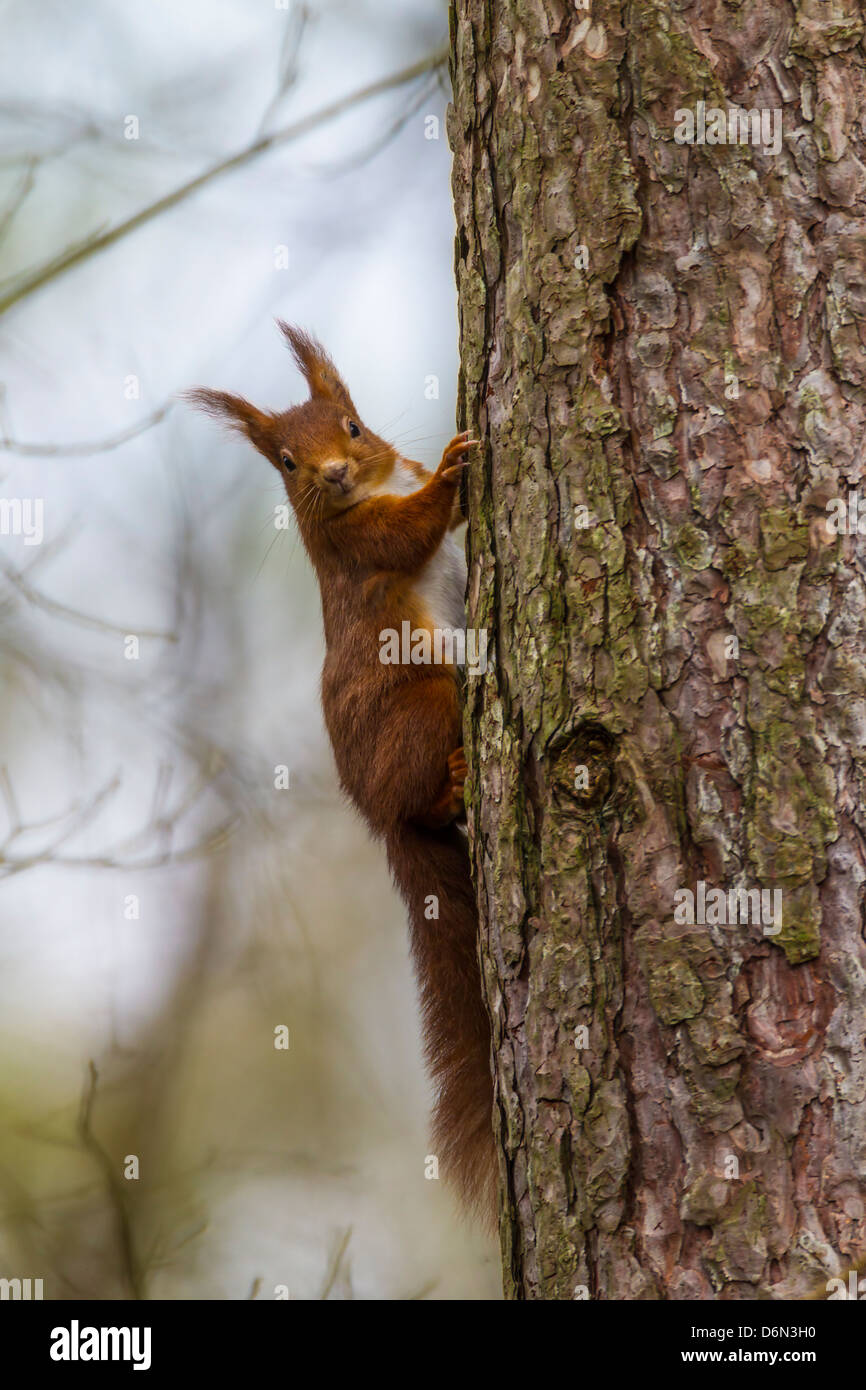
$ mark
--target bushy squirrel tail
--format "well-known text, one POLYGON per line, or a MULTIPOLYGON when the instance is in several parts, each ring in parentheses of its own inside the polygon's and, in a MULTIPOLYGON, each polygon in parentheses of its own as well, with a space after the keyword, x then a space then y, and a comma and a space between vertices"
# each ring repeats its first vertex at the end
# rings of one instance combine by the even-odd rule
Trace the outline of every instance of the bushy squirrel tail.
POLYGON ((453 824, 441 830, 428 830, 405 822, 387 837, 388 860, 396 883, 408 907, 412 951, 419 988, 426 1061, 436 1090, 432 1142, 443 1176, 456 1187, 462 1199, 491 1226, 495 1219, 495 1157, 492 1120, 493 1104, 489 1020, 483 998, 477 950, 477 914, 465 835, 453 824))

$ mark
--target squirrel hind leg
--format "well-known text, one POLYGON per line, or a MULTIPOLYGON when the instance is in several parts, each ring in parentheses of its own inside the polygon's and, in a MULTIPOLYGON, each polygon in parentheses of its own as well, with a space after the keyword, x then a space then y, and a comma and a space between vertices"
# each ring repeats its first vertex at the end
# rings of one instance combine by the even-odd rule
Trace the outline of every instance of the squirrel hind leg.
POLYGON ((459 818, 465 819, 464 785, 468 772, 463 746, 460 746, 450 754, 447 760, 447 771, 444 782, 432 804, 417 822, 426 828, 435 829, 441 828, 459 818))

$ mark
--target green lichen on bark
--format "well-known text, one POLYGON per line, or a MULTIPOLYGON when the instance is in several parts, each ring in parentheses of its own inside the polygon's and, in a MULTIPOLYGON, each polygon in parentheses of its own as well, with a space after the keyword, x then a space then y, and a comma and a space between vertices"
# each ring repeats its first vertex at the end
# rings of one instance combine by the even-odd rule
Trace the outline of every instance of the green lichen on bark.
POLYGON ((491 665, 466 693, 470 826, 482 921, 482 956, 493 1027, 502 1163, 505 1292, 521 1297, 687 1298, 788 1296, 816 1274, 815 1242, 844 1259, 866 1240, 866 1049, 857 1020, 866 1000, 860 897, 866 878, 863 802, 866 755, 866 592, 851 539, 827 528, 827 503, 865 478, 859 442, 866 431, 866 150, 859 114, 866 102, 861 15, 851 3, 804 0, 787 28, 767 0, 724 5, 592 2, 588 12, 556 0, 453 0, 453 143, 461 345, 459 418, 484 440, 484 459, 470 474, 469 622, 489 632, 491 665), (697 104, 782 111, 781 149, 676 142, 677 112, 697 104), (781 895, 781 922, 675 920, 674 895, 698 884, 781 895), (801 1175, 808 1163, 821 1176, 807 1201, 801 1175))

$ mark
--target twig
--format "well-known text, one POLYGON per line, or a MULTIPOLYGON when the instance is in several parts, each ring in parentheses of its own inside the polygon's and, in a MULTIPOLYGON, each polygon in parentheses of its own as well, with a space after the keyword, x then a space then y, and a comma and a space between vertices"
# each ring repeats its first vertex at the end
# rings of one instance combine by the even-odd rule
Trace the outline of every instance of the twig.
POLYGON ((131 872, 142 872, 182 864, 205 856, 225 844, 235 824, 234 820, 227 820, 205 838, 183 850, 169 849, 151 857, 125 862, 108 854, 88 856, 65 856, 36 853, 25 859, 15 859, 0 854, 0 876, 9 877, 40 864, 47 864, 68 868, 98 868, 131 872))
POLYGON ((17 800, 7 767, 3 765, 0 769, 0 789, 6 808, 9 824, 9 837, 11 838, 17 835, 21 827, 20 811, 17 800))
POLYGON ((262 116, 256 132, 259 136, 264 133, 272 116, 297 78, 300 49, 311 18, 309 7, 305 4, 294 7, 284 34, 277 70, 277 89, 262 116))
POLYGON ((388 128, 385 132, 374 140, 366 150, 330 164, 322 164, 313 166, 316 172, 320 173, 324 172, 332 176, 356 170, 368 163, 383 149, 387 147, 424 105, 428 103, 435 88, 435 83, 425 84, 417 98, 388 128))
POLYGON ((326 1300, 332 1290, 335 1283, 352 1234, 352 1227, 348 1227, 339 1240, 331 1260, 322 1289, 319 1295, 319 1300, 326 1300))
POLYGON ((16 440, 4 434, 0 436, 0 449, 29 457, 70 456, 88 456, 99 453, 112 451, 132 439, 146 432, 165 419, 174 406, 175 402, 169 402, 142 420, 120 432, 97 441, 63 445, 51 443, 29 443, 16 440))
POLYGON ((13 221, 34 187, 36 171, 41 161, 39 157, 33 156, 26 160, 23 174, 7 206, 0 217, 0 242, 5 240, 13 221))
POLYGON ((42 610, 89 628, 122 636, 134 635, 140 638, 146 638, 172 642, 178 642, 177 633, 139 628, 133 624, 122 626, 87 614, 47 597, 27 583, 19 572, 10 567, 2 566, 6 579, 29 603, 42 610))
POLYGON ((114 1161, 97 1140, 92 1127, 92 1115, 98 1079, 97 1070, 92 1060, 88 1064, 88 1083, 83 1093, 77 1128, 80 1139, 85 1148, 93 1157, 102 1171, 115 1218, 122 1267, 134 1299, 144 1298, 142 1277, 136 1260, 133 1236, 126 1205, 126 1195, 114 1161))
POLYGON ((190 861, 210 853, 224 844, 234 828, 234 818, 228 817, 194 843, 181 850, 173 848, 174 836, 180 822, 198 801, 211 783, 213 777, 202 777, 191 783, 190 787, 171 811, 163 810, 172 772, 162 765, 158 772, 152 808, 160 807, 158 819, 151 819, 145 828, 101 854, 81 855, 60 855, 57 850, 92 821, 120 785, 120 776, 115 776, 86 803, 72 806, 64 813, 39 822, 26 823, 22 821, 12 783, 5 768, 0 768, 0 796, 5 802, 10 825, 5 839, 0 846, 0 878, 8 878, 38 865, 116 869, 135 871, 164 867, 190 861), (20 837, 71 819, 54 839, 29 853, 14 854, 9 851, 20 837), (134 853, 155 839, 163 846, 145 857, 133 858, 134 853))

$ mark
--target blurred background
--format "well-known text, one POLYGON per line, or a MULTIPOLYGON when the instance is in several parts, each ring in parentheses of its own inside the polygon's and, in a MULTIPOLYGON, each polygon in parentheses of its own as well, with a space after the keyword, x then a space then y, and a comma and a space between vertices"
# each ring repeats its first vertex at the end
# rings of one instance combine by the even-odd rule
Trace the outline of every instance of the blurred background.
POLYGON ((323 648, 317 586, 294 530, 275 526, 281 483, 261 457, 176 399, 193 383, 241 392, 263 407, 284 409, 304 394, 273 320, 277 314, 316 333, 333 354, 368 424, 429 465, 453 432, 457 361, 450 162, 445 130, 447 14, 445 0, 153 0, 147 5, 5 1, 0 56, 0 877, 0 1277, 42 1278, 45 1299, 495 1298, 500 1291, 497 1248, 462 1219, 443 1183, 425 1179, 429 1107, 402 906, 390 884, 382 852, 340 795, 317 696, 323 648))

